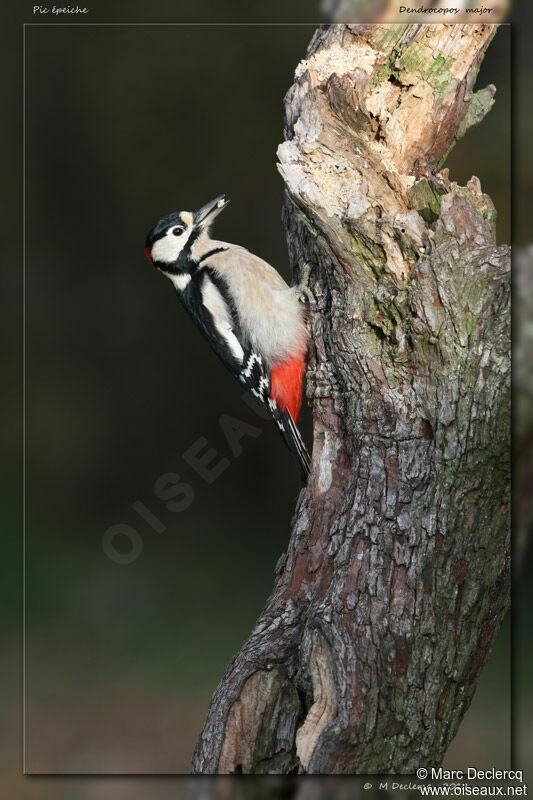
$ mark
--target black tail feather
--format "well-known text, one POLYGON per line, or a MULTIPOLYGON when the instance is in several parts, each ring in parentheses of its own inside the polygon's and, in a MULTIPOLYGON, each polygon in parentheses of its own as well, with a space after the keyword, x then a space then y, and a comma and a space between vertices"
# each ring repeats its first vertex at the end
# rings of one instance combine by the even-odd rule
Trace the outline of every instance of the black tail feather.
POLYGON ((297 427, 290 413, 288 412, 282 412, 277 408, 274 417, 276 422, 283 436, 285 442, 295 459, 298 468, 300 480, 302 487, 306 485, 310 469, 311 460, 305 444, 297 427))

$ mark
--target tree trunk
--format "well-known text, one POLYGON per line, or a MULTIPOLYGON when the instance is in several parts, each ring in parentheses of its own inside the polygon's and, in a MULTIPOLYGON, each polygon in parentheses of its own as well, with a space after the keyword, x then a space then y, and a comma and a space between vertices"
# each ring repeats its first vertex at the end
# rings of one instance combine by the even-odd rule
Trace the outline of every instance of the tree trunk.
POLYGON ((437 172, 455 141, 493 105, 494 86, 473 94, 472 89, 493 25, 337 25, 317 30, 286 99, 286 141, 279 147, 279 167, 287 187, 285 218, 291 261, 300 277, 306 264, 309 272, 311 336, 307 388, 314 415, 313 468, 307 488, 300 493, 288 550, 278 564, 275 588, 248 641, 233 659, 213 697, 192 764, 195 773, 411 773, 420 765, 438 766, 472 698, 480 671, 509 602, 509 248, 494 245, 494 208, 475 177, 463 188, 449 181, 447 171, 437 172))

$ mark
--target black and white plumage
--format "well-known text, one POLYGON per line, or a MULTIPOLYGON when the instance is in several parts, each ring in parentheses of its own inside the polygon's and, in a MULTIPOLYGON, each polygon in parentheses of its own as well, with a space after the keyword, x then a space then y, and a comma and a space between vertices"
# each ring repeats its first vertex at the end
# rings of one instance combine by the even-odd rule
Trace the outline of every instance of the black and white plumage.
POLYGON ((214 351, 255 400, 269 411, 281 432, 297 463, 302 484, 306 482, 310 466, 310 459, 297 426, 307 343, 307 334, 297 288, 288 286, 274 268, 242 247, 210 239, 208 227, 229 202, 222 195, 195 212, 175 212, 161 219, 150 231, 146 240, 146 253, 151 262, 171 280, 183 305, 214 351))

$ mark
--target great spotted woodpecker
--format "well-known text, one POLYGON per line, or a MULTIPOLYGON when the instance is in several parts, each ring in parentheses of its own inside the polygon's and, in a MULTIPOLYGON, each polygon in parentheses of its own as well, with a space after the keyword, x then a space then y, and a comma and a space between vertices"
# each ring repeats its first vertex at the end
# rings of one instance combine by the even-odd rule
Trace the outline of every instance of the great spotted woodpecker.
POLYGON ((153 265, 171 280, 183 305, 216 354, 253 397, 270 412, 296 460, 302 485, 306 483, 311 459, 297 427, 302 395, 302 383, 307 345, 307 334, 297 287, 289 287, 274 268, 242 247, 211 239, 208 228, 217 216, 230 202, 222 195, 194 212, 174 212, 163 218, 150 230, 145 243, 146 255, 153 265))

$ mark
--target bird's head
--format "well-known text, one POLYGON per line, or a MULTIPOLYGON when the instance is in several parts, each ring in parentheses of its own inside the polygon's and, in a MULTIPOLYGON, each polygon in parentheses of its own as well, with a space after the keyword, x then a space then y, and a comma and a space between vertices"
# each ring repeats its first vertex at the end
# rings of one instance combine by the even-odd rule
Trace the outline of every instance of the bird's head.
POLYGON ((170 273, 175 272, 178 268, 177 262, 181 255, 189 253, 193 244, 201 234, 207 234, 209 227, 216 217, 229 203, 225 196, 221 195, 194 212, 184 211, 171 213, 157 222, 147 235, 145 249, 148 259, 159 269, 163 272, 170 273))

